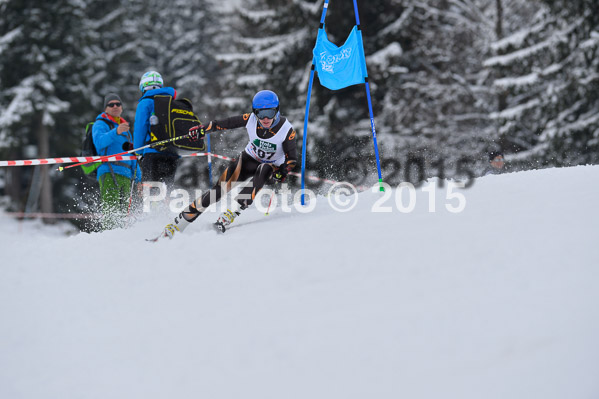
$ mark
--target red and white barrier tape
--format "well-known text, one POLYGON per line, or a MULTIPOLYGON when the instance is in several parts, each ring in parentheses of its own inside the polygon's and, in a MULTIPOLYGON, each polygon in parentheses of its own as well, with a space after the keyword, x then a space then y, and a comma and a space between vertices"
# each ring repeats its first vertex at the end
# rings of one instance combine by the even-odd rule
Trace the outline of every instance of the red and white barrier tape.
POLYGON ((134 156, 115 156, 108 158, 104 158, 100 156, 93 156, 91 157, 72 157, 54 158, 38 159, 22 160, 4 161, 0 161, 0 167, 5 166, 30 166, 54 164, 72 163, 81 162, 92 162, 100 160, 104 162, 108 162, 130 160, 134 160, 137 158, 134 156))
POLYGON ((195 153, 182 155, 181 157, 186 157, 203 156, 207 156, 230 161, 234 159, 229 157, 216 154, 203 152, 204 153, 195 153))
MULTIPOLYGON (((61 164, 83 162, 95 162, 99 161, 103 162, 126 161, 135 160, 137 157, 130 155, 125 155, 123 156, 114 156, 107 158, 102 156, 82 157, 68 157, 56 158, 36 159, 22 160, 0 161, 0 167, 7 166, 31 166, 55 164, 61 164)), ((182 157, 203 156, 208 156, 210 153, 194 153, 190 154, 182 155, 182 157)), ((232 158, 215 154, 210 154, 211 157, 227 160, 232 160, 232 158)))
MULTIPOLYGON (((67 157, 57 158, 35 159, 24 160, 0 161, 0 167, 5 166, 31 166, 55 164, 59 164, 83 162, 90 162, 99 161, 103 162, 126 161, 135 160, 136 156, 127 155, 122 156, 115 156, 107 158, 103 158, 102 156, 82 157, 67 157)), ((207 156, 230 161, 234 159, 234 158, 229 157, 212 153, 202 152, 185 154, 180 157, 194 157, 207 156)), ((306 176, 307 180, 322 182, 330 184, 335 184, 339 182, 327 179, 323 179, 315 176, 306 176)), ((291 172, 289 174, 294 176, 301 177, 299 173, 291 172)))
MULTIPOLYGON (((123 156, 114 156, 107 158, 101 156, 85 157, 68 157, 58 158, 36 159, 25 160, 5 161, 0 161, 0 167, 5 166, 31 166, 53 164, 84 162, 92 162, 96 161, 107 162, 122 161, 135 160, 137 157, 130 155, 125 155, 123 156)), ((181 155, 181 157, 195 157, 206 156, 229 161, 233 160, 234 158, 229 157, 212 153, 202 152, 181 155)), ((317 182, 321 182, 334 185, 340 182, 333 180, 320 178, 315 176, 306 176, 306 179, 317 182)), ((289 174, 297 177, 301 177, 301 174, 294 172, 290 172, 289 174)), ((358 190, 363 191, 369 188, 359 185, 358 190)))
POLYGON ((14 212, 1 212, 0 216, 8 216, 18 218, 39 218, 50 219, 48 218, 57 219, 96 219, 102 216, 99 214, 95 214, 91 213, 87 214, 79 213, 43 213, 35 212, 37 213, 14 212))

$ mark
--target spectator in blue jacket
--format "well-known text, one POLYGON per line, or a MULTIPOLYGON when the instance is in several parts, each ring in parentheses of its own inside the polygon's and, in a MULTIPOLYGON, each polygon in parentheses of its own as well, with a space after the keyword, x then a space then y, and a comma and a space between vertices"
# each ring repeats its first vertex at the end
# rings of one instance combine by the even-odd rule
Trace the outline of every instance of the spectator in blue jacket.
MULTIPOLYGON (((136 160, 131 161, 105 162, 97 168, 97 178, 100 188, 103 215, 102 222, 102 228, 107 229, 124 226, 129 209, 130 197, 133 192, 132 180, 139 182, 141 178, 141 171, 136 160)), ((104 103, 104 112, 98 115, 92 129, 93 142, 98 155, 111 155, 132 149, 132 137, 128 123, 121 115, 123 111, 122 101, 116 93, 110 93, 105 96, 104 103)))
MULTIPOLYGON (((135 114, 134 148, 139 148, 148 144, 152 141, 151 125, 158 123, 157 118, 154 114, 154 96, 159 95, 167 95, 176 98, 176 90, 171 87, 163 87, 163 80, 160 74, 155 71, 147 71, 141 78, 139 86, 142 96, 139 101, 135 114)), ((142 181, 156 187, 156 184, 164 183, 169 189, 173 187, 178 162, 180 157, 177 153, 166 150, 160 151, 154 148, 148 148, 142 151, 141 155, 142 181)))

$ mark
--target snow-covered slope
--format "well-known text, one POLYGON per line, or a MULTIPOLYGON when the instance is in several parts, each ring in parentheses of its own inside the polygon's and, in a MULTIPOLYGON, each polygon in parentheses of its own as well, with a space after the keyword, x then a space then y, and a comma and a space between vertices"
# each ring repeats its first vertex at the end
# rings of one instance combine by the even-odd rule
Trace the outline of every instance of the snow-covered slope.
MULTIPOLYGON (((434 204, 430 193, 417 188, 414 211, 401 213, 395 201, 396 190, 381 205, 392 212, 373 212, 381 193, 361 192, 354 210, 344 213, 333 211, 326 197, 318 197, 314 211, 305 214, 276 208, 268 217, 255 209, 246 210, 225 235, 218 235, 209 228, 218 214, 208 213, 175 240, 148 244, 144 239, 157 233, 170 219, 150 217, 125 230, 65 237, 53 230, 2 218, 0 238, 3 253, 0 271, 0 398, 302 398, 457 398, 462 399, 599 398, 599 316, 599 248, 596 231, 599 224, 599 166, 546 170, 480 178, 471 188, 458 191, 465 201, 464 211, 454 214, 445 208, 460 205, 459 197, 446 198, 448 186, 436 187, 434 204)), ((408 191, 403 191, 401 207, 408 205, 408 191)))

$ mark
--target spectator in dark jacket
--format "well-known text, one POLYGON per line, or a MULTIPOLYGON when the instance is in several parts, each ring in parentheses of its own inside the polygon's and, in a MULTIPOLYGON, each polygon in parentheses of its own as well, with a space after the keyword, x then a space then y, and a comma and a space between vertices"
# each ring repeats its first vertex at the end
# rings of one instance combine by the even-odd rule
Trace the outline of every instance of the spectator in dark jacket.
POLYGON ((505 172, 505 165, 504 156, 502 151, 490 151, 489 154, 489 165, 486 170, 485 175, 494 174, 500 174, 505 172))

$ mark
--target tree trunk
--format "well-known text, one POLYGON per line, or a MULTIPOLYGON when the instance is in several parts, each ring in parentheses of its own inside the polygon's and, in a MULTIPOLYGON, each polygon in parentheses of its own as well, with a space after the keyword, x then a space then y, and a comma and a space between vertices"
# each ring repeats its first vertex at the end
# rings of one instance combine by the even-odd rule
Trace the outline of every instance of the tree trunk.
MULTIPOLYGON (((23 194, 22 189, 22 167, 12 167, 7 169, 7 180, 6 191, 9 196, 11 200, 11 203, 15 205, 14 210, 18 211, 22 211, 23 194)), ((21 159, 21 152, 17 150, 12 150, 9 154, 9 159, 21 159)))
POLYGON ((502 0, 496 0, 496 9, 497 15, 495 31, 497 40, 503 38, 503 7, 502 0))
MULTIPOLYGON (((496 14, 497 14, 495 30, 496 36, 496 40, 500 40, 503 36, 503 5, 502 0, 496 0, 496 14)), ((498 111, 501 111, 505 109, 507 105, 507 96, 505 91, 503 91, 498 94, 498 111)))
MULTIPOLYGON (((49 165, 40 166, 41 184, 40 207, 40 211, 43 213, 53 213, 53 208, 52 187, 49 172, 49 165)), ((49 148, 50 144, 48 128, 44 124, 43 120, 44 118, 43 112, 39 119, 37 132, 38 140, 38 158, 50 158, 50 152, 49 148)), ((44 223, 54 223, 56 219, 48 218, 43 218, 44 223)))

